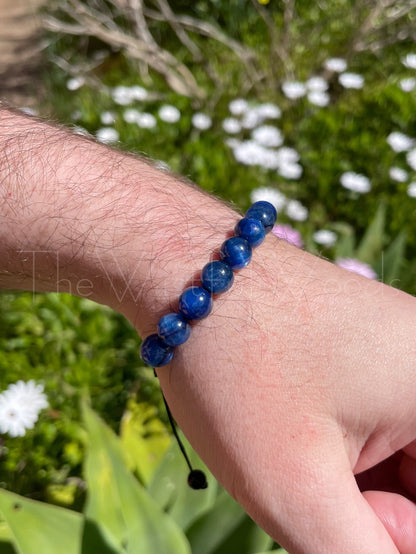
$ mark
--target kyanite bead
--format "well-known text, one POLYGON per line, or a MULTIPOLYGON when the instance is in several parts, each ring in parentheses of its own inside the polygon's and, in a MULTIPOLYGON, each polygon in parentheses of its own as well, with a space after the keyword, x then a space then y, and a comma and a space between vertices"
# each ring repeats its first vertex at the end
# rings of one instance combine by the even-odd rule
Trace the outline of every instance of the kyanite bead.
POLYGON ((169 363, 172 359, 174 352, 174 348, 165 343, 157 334, 152 334, 143 341, 141 347, 141 358, 146 364, 152 367, 160 367, 169 363))
POLYGON ((251 218, 243 217, 236 225, 234 231, 235 235, 241 237, 247 241, 253 249, 258 246, 264 241, 265 235, 265 229, 263 225, 259 220, 251 218))
POLYGON ((256 219, 262 223, 265 229, 266 234, 271 231, 276 221, 277 217, 277 213, 275 207, 270 203, 266 201, 258 201, 253 204, 247 211, 245 215, 246 218, 251 218, 256 219))
POLYGON ((201 281, 204 288, 211 293, 215 294, 222 293, 230 289, 233 283, 234 277, 231 266, 222 261, 213 261, 205 265, 201 273, 201 281))
POLYGON ((242 269, 248 265, 252 256, 252 250, 248 241, 240 237, 231 237, 222 244, 220 251, 220 257, 225 262, 234 270, 242 269))
POLYGON ((169 314, 162 316, 158 324, 157 331, 160 338, 162 338, 165 343, 173 347, 185 343, 189 337, 191 332, 191 328, 188 322, 178 313, 169 313, 169 314))
POLYGON ((185 318, 189 320, 198 320, 208 316, 212 309, 213 303, 211 295, 207 290, 199 286, 191 286, 183 291, 179 299, 179 313, 185 318))

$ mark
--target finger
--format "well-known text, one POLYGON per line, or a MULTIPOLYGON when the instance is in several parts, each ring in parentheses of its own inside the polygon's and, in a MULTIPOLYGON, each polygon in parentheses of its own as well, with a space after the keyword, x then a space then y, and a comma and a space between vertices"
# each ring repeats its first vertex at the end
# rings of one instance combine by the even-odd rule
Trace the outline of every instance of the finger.
MULTIPOLYGON (((280 532, 284 534, 282 544, 291 554, 345 554, 356 552, 362 554, 400 554, 385 527, 361 493, 354 478, 347 455, 338 458, 338 449, 334 450, 335 460, 322 459, 329 451, 322 448, 320 454, 314 456, 308 451, 308 460, 315 460, 314 466, 306 465, 304 460, 291 464, 291 475, 286 481, 286 488, 288 492, 283 505, 283 520, 280 532), (294 475, 297 475, 297 484, 293 484, 294 475)), ((281 534, 273 531, 275 536, 281 534)))
POLYGON ((416 551, 416 506, 409 500, 398 494, 380 491, 368 491, 363 494, 369 504, 386 529, 400 553, 401 554, 414 554, 416 551))
POLYGON ((404 452, 409 456, 416 459, 416 441, 413 441, 405 447, 403 449, 404 452))

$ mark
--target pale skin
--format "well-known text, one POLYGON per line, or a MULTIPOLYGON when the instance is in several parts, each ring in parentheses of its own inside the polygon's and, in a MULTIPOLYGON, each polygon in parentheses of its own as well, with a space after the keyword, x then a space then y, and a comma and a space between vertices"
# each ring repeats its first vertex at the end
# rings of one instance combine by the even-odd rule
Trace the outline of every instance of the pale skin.
MULTIPOLYGON (((359 277, 269 235, 263 245, 256 249, 250 266, 236 274, 233 289, 217 298, 211 315, 194 326, 189 342, 178 348, 172 364, 158 370, 161 385, 177 422, 216 477, 270 535, 292 554, 410 554, 416 551, 416 508, 411 499, 416 492, 416 348, 415 343, 416 299, 384 284, 359 277), (353 475, 369 470, 359 481, 371 489, 361 494, 353 475), (384 460, 388 461, 371 473, 371 468, 384 460), (386 460, 397 452, 397 460, 386 460)), ((222 202, 135 157, 118 152, 62 130, 0 107, 0 286, 5 288, 67 291, 92 298, 125 314, 143 338, 154 331, 160 316, 175 309, 180 292, 191 283, 229 235, 240 215, 222 202)))

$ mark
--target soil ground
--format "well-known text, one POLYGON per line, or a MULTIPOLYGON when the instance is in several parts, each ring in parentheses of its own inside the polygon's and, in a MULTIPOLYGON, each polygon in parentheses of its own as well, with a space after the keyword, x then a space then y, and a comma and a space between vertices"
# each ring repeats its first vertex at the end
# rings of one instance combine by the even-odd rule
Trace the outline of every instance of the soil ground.
POLYGON ((30 106, 35 108, 41 87, 39 76, 39 69, 41 61, 40 23, 36 11, 43 0, 0 0, 0 98, 17 107, 30 106))

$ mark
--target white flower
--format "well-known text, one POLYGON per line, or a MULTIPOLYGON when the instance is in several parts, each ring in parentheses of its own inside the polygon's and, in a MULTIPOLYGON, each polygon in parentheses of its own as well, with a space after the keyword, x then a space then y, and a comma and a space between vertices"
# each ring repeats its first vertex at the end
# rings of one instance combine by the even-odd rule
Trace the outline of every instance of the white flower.
POLYGON ((329 58, 331 59, 327 59, 324 63, 325 68, 330 71, 339 72, 339 73, 344 72, 347 68, 347 61, 341 58, 329 58))
POLYGON ((271 147, 276 147, 281 145, 283 141, 283 138, 278 128, 270 125, 263 125, 253 130, 252 135, 253 140, 264 146, 271 147))
POLYGON ((294 148, 283 146, 277 150, 277 153, 279 161, 279 165, 284 164, 295 163, 299 161, 300 157, 298 153, 294 148))
POLYGON ((370 191, 371 187, 371 182, 366 176, 350 171, 343 173, 340 178, 340 182, 343 187, 355 192, 360 193, 366 193, 370 191))
POLYGON ((327 92, 321 91, 311 91, 313 92, 309 92, 307 97, 310 103, 322 107, 324 107, 328 105, 330 101, 330 97, 327 92))
POLYGON ((229 109, 230 113, 236 116, 241 115, 247 111, 248 107, 248 103, 245 99, 240 98, 236 99, 235 99, 229 103, 229 109))
POLYGON ((77 90, 78 89, 82 86, 83 86, 85 82, 85 78, 83 77, 76 77, 69 79, 66 84, 68 90, 73 91, 77 90))
POLYGON ((308 216, 308 209, 304 206, 297 200, 291 200, 287 202, 285 211, 286 215, 290 218, 296 221, 305 221, 308 216))
POLYGON ((284 208, 286 201, 285 196, 279 191, 271 187, 260 187, 253 190, 250 195, 251 202, 256 202, 261 200, 270 202, 275 208, 278 213, 284 208))
POLYGON ((0 394, 0 432, 7 433, 13 437, 20 436, 24 436, 27 429, 31 429, 36 422, 40 411, 48 406, 47 399, 43 391, 43 385, 37 385, 32 379, 26 383, 20 380, 16 383, 9 386, 7 390, 0 394))
POLYGON ((73 132, 78 135, 82 136, 89 137, 91 138, 92 136, 84 127, 77 125, 73 127, 73 132))
POLYGON ((131 108, 130 109, 126 109, 123 114, 123 119, 128 123, 136 123, 140 114, 140 113, 137 109, 131 108))
POLYGON ((139 113, 139 114, 136 120, 136 124, 141 128, 148 129, 153 128, 156 126, 157 122, 156 118, 151 114, 146 112, 142 112, 144 113, 139 113))
POLYGON ((386 140, 390 147, 396 152, 402 152, 410 150, 414 144, 414 139, 400 132, 393 132, 388 135, 386 140))
POLYGON ((405 78, 401 80, 400 79, 399 85, 401 89, 405 92, 411 92, 416 86, 416 79, 414 78, 405 78))
POLYGON ((280 118, 281 116, 281 112, 280 108, 276 105, 271 103, 263 103, 265 104, 260 104, 256 109, 259 115, 262 119, 271 119, 280 118))
POLYGON ((241 122, 241 126, 244 128, 248 129, 252 129, 261 123, 263 119, 256 108, 251 108, 253 109, 249 109, 245 112, 241 122))
POLYGON ((412 53, 409 53, 401 60, 403 65, 408 68, 412 69, 416 69, 416 54, 412 53))
POLYGON ((325 246, 330 247, 334 245, 337 239, 337 235, 334 231, 326 230, 322 229, 317 231, 313 234, 313 238, 315 242, 321 245, 325 246))
POLYGON ((282 89, 285 96, 290 99, 297 99, 305 96, 306 92, 306 86, 302 82, 294 81, 287 81, 282 84, 282 89))
POLYGON ((38 114, 37 110, 31 107, 25 106, 20 108, 19 108, 21 112, 25 113, 26 115, 33 116, 37 116, 38 114))
POLYGON ((105 125, 112 125, 115 121, 116 115, 114 112, 110 111, 105 111, 101 113, 100 118, 102 124, 105 125))
POLYGON ((168 163, 162 160, 158 160, 154 161, 154 167, 159 170, 163 172, 168 173, 172 170, 171 169, 168 163))
POLYGON ((240 132, 241 130, 241 126, 240 122, 236 119, 232 118, 227 118, 223 120, 222 126, 225 132, 226 132, 230 134, 235 134, 240 132))
POLYGON ((391 167, 389 170, 389 175, 392 180, 399 182, 406 182, 408 178, 408 174, 406 171, 399 167, 391 167))
POLYGON ((416 198, 416 182, 413 182, 409 184, 407 188, 407 192, 408 196, 412 198, 416 198))
POLYGON ((148 98, 148 91, 142 87, 138 85, 134 85, 128 88, 128 93, 131 99, 140 101, 144 100, 148 98))
POLYGON ((119 85, 112 90, 112 97, 114 101, 115 102, 120 105, 127 105, 129 104, 133 101, 132 94, 129 87, 121 85, 119 85))
POLYGON ((97 140, 103 143, 108 144, 116 142, 119 140, 119 134, 117 130, 111 127, 103 127, 99 129, 98 129, 96 133, 96 136, 97 140))
POLYGON ((210 128, 212 124, 212 119, 207 115, 203 113, 195 113, 192 117, 192 123, 194 127, 200 130, 206 130, 210 128))
POLYGON ((315 77, 312 77, 306 81, 306 86, 309 91, 320 92, 325 92, 328 88, 328 84, 326 80, 322 77, 318 76, 313 76, 315 77))
POLYGON ((416 148, 411 150, 407 153, 406 158, 407 164, 415 171, 416 171, 416 148))
POLYGON ((252 140, 246 140, 248 141, 237 142, 233 148, 233 152, 236 159, 239 162, 246 165, 259 165, 267 169, 276 169, 279 165, 279 161, 277 152, 269 149, 252 140))
POLYGON ((338 79, 340 83, 344 88, 359 89, 363 88, 364 83, 364 79, 361 75, 354 73, 346 72, 339 75, 338 79))
POLYGON ((166 122, 169 123, 175 123, 179 121, 181 115, 179 110, 174 106, 170 105, 164 105, 159 109, 158 114, 161 120, 166 122))
POLYGON ((293 179, 295 180, 300 178, 302 174, 303 170, 302 166, 296 163, 282 162, 284 163, 280 163, 278 170, 279 175, 287 179, 293 179))

